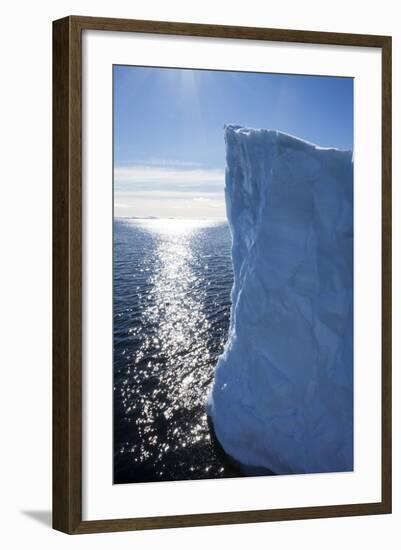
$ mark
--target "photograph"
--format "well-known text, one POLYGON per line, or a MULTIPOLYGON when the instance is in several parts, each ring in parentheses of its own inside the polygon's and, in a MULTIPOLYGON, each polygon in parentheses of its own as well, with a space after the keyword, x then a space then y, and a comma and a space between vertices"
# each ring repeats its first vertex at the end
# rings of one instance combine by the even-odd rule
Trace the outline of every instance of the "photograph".
POLYGON ((354 303, 353 234, 354 212, 353 203, 354 79, 347 77, 122 65, 113 65, 113 483, 118 484, 354 471, 354 442, 353 325, 354 303))

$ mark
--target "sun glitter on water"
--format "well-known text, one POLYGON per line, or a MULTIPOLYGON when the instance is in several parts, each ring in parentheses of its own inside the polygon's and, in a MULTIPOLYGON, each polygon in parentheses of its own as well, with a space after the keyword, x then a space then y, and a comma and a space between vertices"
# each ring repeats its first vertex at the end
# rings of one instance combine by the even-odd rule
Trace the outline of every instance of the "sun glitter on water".
MULTIPOLYGON (((148 273, 145 293, 138 285, 140 322, 129 329, 130 337, 136 338, 139 344, 131 358, 119 391, 126 421, 131 423, 137 435, 132 441, 125 441, 121 453, 129 453, 134 463, 146 465, 152 462, 157 478, 163 479, 178 475, 171 473, 172 455, 177 463, 187 461, 187 449, 193 449, 192 453, 210 446, 210 437, 205 411, 205 398, 212 379, 217 354, 222 351, 223 341, 212 337, 224 329, 219 325, 228 323, 228 302, 223 313, 214 320, 210 318, 212 306, 208 294, 218 298, 215 290, 210 294, 209 263, 214 256, 205 254, 208 245, 208 232, 211 228, 221 226, 222 222, 215 220, 158 219, 135 219, 124 222, 152 236, 152 250, 144 251, 139 276, 148 273)), ((197 467, 196 462, 189 467, 195 477, 202 477, 207 471, 195 471, 197 467)), ((205 464, 203 469, 211 467, 205 464)))
POLYGON ((187 236, 196 231, 205 228, 209 228, 221 224, 223 220, 211 219, 206 220, 202 219, 186 219, 164 218, 158 219, 146 219, 134 220, 136 225, 161 236, 165 236, 166 238, 176 236, 187 236))

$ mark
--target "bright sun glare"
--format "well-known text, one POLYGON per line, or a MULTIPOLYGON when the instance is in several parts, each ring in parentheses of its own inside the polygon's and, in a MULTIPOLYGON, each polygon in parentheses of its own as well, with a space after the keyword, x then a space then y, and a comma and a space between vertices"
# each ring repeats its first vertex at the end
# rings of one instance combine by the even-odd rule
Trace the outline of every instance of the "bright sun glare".
POLYGON ((222 222, 218 220, 179 219, 143 219, 141 220, 135 219, 135 225, 154 233, 167 236, 176 236, 187 235, 197 230, 217 225, 222 222))

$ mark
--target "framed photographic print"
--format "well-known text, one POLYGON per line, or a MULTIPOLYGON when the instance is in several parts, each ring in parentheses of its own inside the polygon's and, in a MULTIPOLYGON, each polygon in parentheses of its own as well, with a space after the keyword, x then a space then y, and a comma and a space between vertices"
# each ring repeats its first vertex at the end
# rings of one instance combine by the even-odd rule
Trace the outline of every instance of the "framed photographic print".
POLYGON ((391 37, 379 36, 82 17, 72 16, 53 23, 53 344, 53 527, 69 534, 391 513, 391 37))

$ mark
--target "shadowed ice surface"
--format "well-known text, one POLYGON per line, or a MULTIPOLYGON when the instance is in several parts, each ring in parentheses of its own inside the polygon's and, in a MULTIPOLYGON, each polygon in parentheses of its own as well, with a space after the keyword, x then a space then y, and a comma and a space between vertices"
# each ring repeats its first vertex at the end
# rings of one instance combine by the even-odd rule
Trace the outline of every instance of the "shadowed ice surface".
POLYGON ((208 412, 218 439, 225 451, 248 473, 255 468, 281 474, 353 471, 353 152, 331 148, 323 148, 277 131, 227 126, 225 132, 227 155, 226 180, 226 206, 233 239, 232 253, 234 272, 232 319, 225 352, 218 360, 213 388, 208 400, 208 412))
POLYGON ((226 340, 230 315, 232 278, 230 233, 226 222, 183 220, 158 220, 116 219, 114 229, 114 483, 225 477, 239 475, 211 439, 205 413, 205 402, 213 377, 215 364, 226 340))

